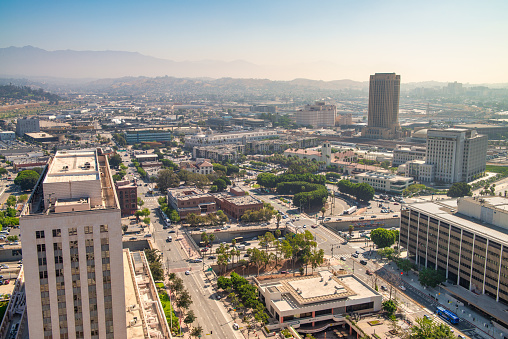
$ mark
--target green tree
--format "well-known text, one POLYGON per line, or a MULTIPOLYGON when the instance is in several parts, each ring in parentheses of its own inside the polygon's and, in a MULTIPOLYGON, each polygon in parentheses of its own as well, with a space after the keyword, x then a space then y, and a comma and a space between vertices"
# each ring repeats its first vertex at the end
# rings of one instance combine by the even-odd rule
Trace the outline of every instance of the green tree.
POLYGON ((10 195, 7 200, 6 202, 7 206, 12 207, 16 205, 17 200, 15 196, 11 195, 10 195))
POLYGON ((183 290, 178 296, 176 302, 176 304, 179 308, 188 309, 192 303, 193 302, 191 297, 188 291, 187 290, 183 290))
POLYGON ((115 154, 109 158, 109 163, 111 167, 116 168, 122 163, 122 158, 119 154, 115 154))
POLYGON ((447 193, 447 196, 452 197, 457 197, 472 196, 471 187, 470 185, 464 182, 460 182, 458 183, 454 183, 450 188, 447 193))
POLYGON ((375 194, 375 191, 373 187, 366 183, 358 183, 360 184, 355 184, 355 197, 360 201, 371 201, 375 194))
POLYGON ((383 302, 382 305, 383 310, 387 312, 389 316, 393 315, 396 312, 397 308, 397 304, 395 300, 391 299, 383 302))
POLYGON ((413 268, 413 266, 412 262, 408 259, 400 259, 396 261, 396 262, 398 269, 399 269, 406 273, 413 268))
POLYGON ((220 192, 224 191, 227 187, 226 181, 221 178, 219 178, 213 181, 213 185, 217 187, 217 191, 220 192))
POLYGON ((326 208, 324 207, 322 207, 320 211, 322 213, 322 217, 324 220, 324 215, 326 211, 326 208))
POLYGON ((149 264, 150 270, 152 274, 153 279, 157 281, 158 280, 163 280, 164 278, 164 273, 162 265, 162 255, 159 250, 153 249, 145 249, 145 255, 147 260, 149 264))
POLYGON ((191 336, 196 337, 201 337, 202 333, 203 335, 203 330, 201 326, 199 325, 195 327, 194 327, 191 332, 191 336))
POLYGON ((348 230, 350 238, 351 237, 354 230, 354 225, 349 225, 348 230))
POLYGON ((7 241, 10 242, 18 241, 19 239, 17 235, 10 235, 8 236, 7 237, 7 241))
POLYGON ((191 325, 196 319, 197 318, 192 310, 190 310, 187 314, 185 318, 184 319, 184 323, 188 325, 191 325))
POLYGON ((8 172, 6 168, 2 167, 0 167, 0 175, 6 175, 8 172))
POLYGON ((395 233, 389 230, 382 228, 377 228, 371 232, 371 239, 378 248, 383 248, 392 246, 395 242, 395 233))
POLYGON ((174 170, 166 169, 162 169, 164 170, 160 170, 157 176, 157 183, 158 187, 161 192, 166 192, 167 189, 171 187, 176 187, 180 184, 180 180, 178 176, 172 171, 174 170))
POLYGON ((137 204, 140 209, 144 204, 144 202, 141 197, 137 197, 137 204))
POLYGON ((386 258, 390 260, 392 259, 395 252, 395 250, 391 247, 386 247, 381 249, 380 249, 377 251, 379 255, 383 258, 386 258))
POLYGON ((23 203, 27 201, 28 200, 28 196, 27 194, 23 194, 18 197, 18 201, 19 203, 23 203))
POLYGON ((444 324, 439 324, 430 319, 425 317, 416 319, 416 323, 411 327, 411 331, 410 338, 413 339, 451 339, 456 337, 451 331, 450 327, 444 324))
POLYGON ((20 186, 21 190, 25 191, 28 190, 32 190, 35 186, 39 178, 39 174, 36 172, 32 170, 25 170, 18 173, 18 174, 14 181, 15 184, 20 186))
POLYGON ((277 225, 277 229, 279 229, 281 218, 282 218, 280 213, 277 212, 275 215, 276 216, 276 220, 277 224, 275 225, 277 225))
POLYGON ((446 279, 445 272, 442 270, 437 270, 430 268, 424 268, 419 271, 419 282, 424 286, 431 287, 433 288, 442 283, 447 280, 446 279))

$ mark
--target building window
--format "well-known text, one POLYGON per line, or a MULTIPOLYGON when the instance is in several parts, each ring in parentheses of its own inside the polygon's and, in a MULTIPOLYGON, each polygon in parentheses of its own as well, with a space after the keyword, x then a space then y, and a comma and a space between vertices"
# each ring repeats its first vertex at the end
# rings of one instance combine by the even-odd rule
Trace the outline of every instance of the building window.
POLYGON ((77 228, 70 228, 68 229, 69 235, 70 236, 77 235, 77 228))
POLYGON ((61 237, 61 229, 53 229, 52 231, 53 237, 61 237))
POLYGON ((46 238, 45 237, 44 231, 36 231, 36 239, 46 238))
POLYGON ((108 225, 100 225, 100 231, 101 233, 108 232, 108 225))
POLYGON ((85 232, 85 234, 93 234, 93 226, 85 226, 84 230, 85 232))
POLYGON ((37 247, 37 252, 44 252, 46 251, 45 244, 38 244, 37 247))

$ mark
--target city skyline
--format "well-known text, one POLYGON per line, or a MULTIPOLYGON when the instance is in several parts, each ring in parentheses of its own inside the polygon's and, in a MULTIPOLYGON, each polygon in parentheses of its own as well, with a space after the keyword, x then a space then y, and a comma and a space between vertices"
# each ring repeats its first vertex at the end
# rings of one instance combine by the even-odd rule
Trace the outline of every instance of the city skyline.
POLYGON ((111 50, 137 52, 148 56, 177 61, 201 61, 212 60, 229 61, 242 60, 261 66, 296 65, 283 72, 279 72, 274 80, 290 80, 309 73, 311 79, 322 80, 350 79, 364 82, 369 74, 380 72, 393 72, 404 75, 404 81, 457 81, 467 83, 493 83, 506 82, 508 71, 503 63, 508 57, 508 47, 502 43, 508 25, 504 19, 508 4, 500 1, 448 3, 432 2, 423 4, 392 1, 380 3, 372 1, 357 3, 344 1, 320 3, 319 9, 313 3, 280 1, 275 3, 260 1, 253 3, 237 3, 225 1, 198 2, 151 1, 147 3, 121 3, 117 1, 77 3, 39 3, 31 0, 21 3, 9 1, 0 4, 0 29, 8 34, 0 36, 0 47, 32 45, 47 50, 111 50))

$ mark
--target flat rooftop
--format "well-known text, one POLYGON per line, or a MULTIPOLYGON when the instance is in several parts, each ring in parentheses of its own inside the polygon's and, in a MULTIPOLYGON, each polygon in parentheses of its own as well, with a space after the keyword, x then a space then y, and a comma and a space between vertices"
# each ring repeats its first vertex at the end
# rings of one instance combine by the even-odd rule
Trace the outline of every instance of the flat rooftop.
POLYGON ((100 179, 96 155, 95 151, 91 151, 63 151, 57 152, 52 161, 45 179, 44 178, 44 183, 53 183, 74 181, 85 181, 98 180, 100 179))
POLYGON ((362 299, 379 295, 370 289, 355 277, 351 275, 339 276, 335 276, 329 271, 321 271, 318 276, 308 276, 283 279, 276 281, 269 281, 260 284, 260 287, 265 289, 272 293, 281 293, 281 298, 273 301, 280 311, 286 311, 300 308, 312 304, 327 303, 347 299, 349 300, 362 299))
POLYGON ((240 206, 243 205, 249 205, 262 203, 263 202, 254 197, 247 195, 243 195, 245 196, 229 196, 225 198, 234 204, 240 206))
MULTIPOLYGON (((453 212, 457 210, 457 199, 453 199, 436 202, 422 202, 405 205, 413 210, 417 210, 426 215, 433 215, 460 228, 462 228, 470 232, 498 242, 508 246, 508 229, 507 229, 469 217, 459 213, 453 212)), ((508 208, 506 204, 508 198, 492 197, 493 202, 489 201, 491 204, 501 198, 505 204, 500 205, 500 201, 496 207, 502 206, 504 208, 508 208)))

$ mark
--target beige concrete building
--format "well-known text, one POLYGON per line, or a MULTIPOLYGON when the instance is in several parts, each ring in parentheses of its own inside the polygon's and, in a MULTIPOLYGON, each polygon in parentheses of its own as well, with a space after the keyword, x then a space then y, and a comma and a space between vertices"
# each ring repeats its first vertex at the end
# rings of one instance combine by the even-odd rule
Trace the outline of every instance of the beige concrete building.
POLYGON ((464 181, 469 182, 473 180, 485 171, 488 140, 486 136, 477 134, 475 130, 449 128, 441 130, 428 130, 427 135, 427 140, 426 163, 434 166, 434 178, 433 180, 446 183, 452 183, 464 181))
POLYGON ((50 161, 23 210, 20 219, 29 324, 30 338, 126 338, 126 317, 120 209, 107 159, 101 149, 91 150, 58 152, 50 161))
POLYGON ((332 154, 331 150, 332 148, 330 142, 325 142, 322 146, 321 151, 317 151, 308 149, 287 149, 283 154, 287 157, 291 157, 289 156, 296 157, 302 159, 317 160, 315 161, 327 163, 325 164, 329 166, 335 158, 335 154, 332 154))
POLYGON ((362 130, 362 136, 369 138, 380 139, 396 139, 400 137, 399 112, 400 82, 400 76, 393 73, 378 73, 370 76, 369 96, 368 117, 368 126, 362 130))
POLYGON ((277 324, 267 326, 272 330, 283 328, 289 325, 300 328, 311 325, 315 327, 324 326, 331 323, 337 324, 345 323, 345 315, 352 313, 361 314, 375 312, 381 310, 382 296, 353 275, 334 276, 331 271, 320 271, 317 276, 310 276, 294 277, 261 281, 254 279, 263 298, 268 312, 277 320, 277 324))
POLYGON ((296 122, 297 124, 305 126, 311 125, 315 128, 328 127, 334 127, 337 114, 337 109, 335 105, 328 105, 323 101, 316 101, 314 105, 306 105, 302 110, 295 112, 296 122))
POLYGON ((500 197, 466 197, 457 199, 441 201, 406 204, 401 212, 400 245, 408 251, 408 257, 423 266, 445 272, 447 280, 455 287, 450 289, 458 300, 473 304, 484 312, 495 318, 496 321, 508 329, 508 314, 506 314, 506 305, 508 301, 508 198, 500 197))
POLYGON ((372 171, 373 172, 368 172, 357 174, 351 179, 351 182, 356 183, 367 183, 373 187, 377 191, 382 191, 387 192, 392 194, 401 195, 403 190, 407 188, 410 185, 414 183, 412 178, 405 177, 392 174, 388 172, 372 171))
POLYGON ((416 160, 424 160, 426 153, 426 147, 418 146, 405 147, 400 145, 397 145, 393 152, 393 160, 392 162, 393 166, 398 166, 403 164, 409 161, 416 160))

